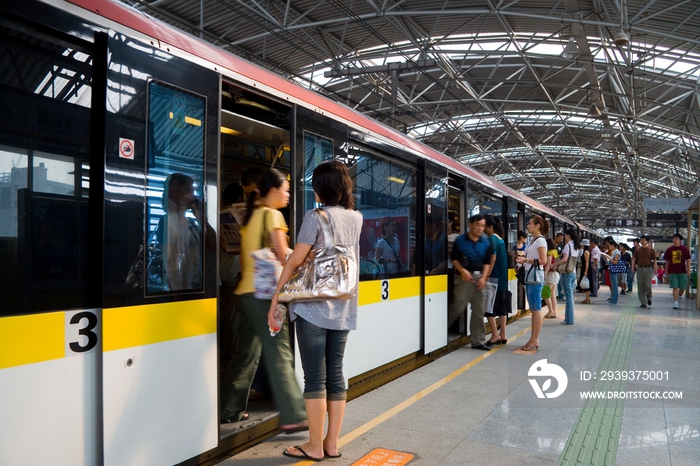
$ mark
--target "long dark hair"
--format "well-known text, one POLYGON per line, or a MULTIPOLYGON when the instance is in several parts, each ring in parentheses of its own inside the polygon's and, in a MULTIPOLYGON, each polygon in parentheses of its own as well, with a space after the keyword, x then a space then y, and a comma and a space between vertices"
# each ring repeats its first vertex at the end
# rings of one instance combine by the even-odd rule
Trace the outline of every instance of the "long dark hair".
POLYGON ((485 215, 486 226, 492 228, 497 235, 502 238, 504 235, 504 229, 500 220, 492 215, 485 215))
POLYGON ((340 206, 352 210, 355 206, 353 194, 353 181, 346 166, 341 162, 334 160, 320 163, 313 172, 312 185, 314 191, 318 196, 322 204, 328 206, 340 206))
POLYGON ((567 232, 566 233, 574 243, 574 249, 578 250, 579 246, 580 246, 580 242, 577 231, 573 229, 569 229, 565 231, 567 232))
POLYGON ((285 176, 279 171, 273 168, 263 172, 257 179, 256 183, 257 187, 254 191, 249 194, 246 203, 246 214, 243 220, 243 225, 247 225, 255 208, 255 202, 267 196, 269 192, 272 188, 279 188, 287 181, 285 176))

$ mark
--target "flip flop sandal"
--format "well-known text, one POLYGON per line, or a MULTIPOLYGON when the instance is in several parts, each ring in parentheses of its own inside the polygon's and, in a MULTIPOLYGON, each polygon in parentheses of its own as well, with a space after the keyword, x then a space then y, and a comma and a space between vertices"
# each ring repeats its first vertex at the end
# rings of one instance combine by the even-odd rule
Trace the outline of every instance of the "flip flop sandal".
POLYGON ((290 453, 287 448, 283 451, 283 455, 293 458, 300 459, 304 459, 317 462, 318 461, 320 461, 324 459, 323 457, 319 458, 316 458, 309 455, 301 448, 298 445, 293 447, 294 448, 301 452, 301 455, 297 455, 290 453))

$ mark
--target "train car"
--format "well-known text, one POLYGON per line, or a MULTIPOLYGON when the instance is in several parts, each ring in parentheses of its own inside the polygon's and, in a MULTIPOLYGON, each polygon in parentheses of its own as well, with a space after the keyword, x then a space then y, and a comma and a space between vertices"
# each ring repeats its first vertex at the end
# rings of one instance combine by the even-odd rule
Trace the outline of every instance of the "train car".
POLYGON ((0 324, 0 464, 149 465, 196 464, 233 445, 236 431, 219 425, 219 377, 227 323, 220 305, 220 261, 223 254, 235 253, 235 230, 221 242, 227 222, 222 218, 220 193, 226 186, 239 183, 245 171, 274 166, 289 176, 292 198, 287 216, 292 242, 305 212, 315 205, 309 178, 322 160, 337 159, 347 164, 354 179, 357 207, 364 215, 358 325, 348 341, 345 370, 351 387, 408 359, 443 352, 455 338, 465 344, 467 314, 451 329, 448 320, 448 234, 466 231, 466 218, 478 212, 499 216, 507 227, 510 246, 531 213, 540 213, 564 226, 575 222, 494 180, 359 113, 123 5, 106 0, 28 0, 0 5, 0 174, 0 246, 2 250, 0 324), (387 233, 398 239, 400 267, 389 271, 377 262, 376 242, 387 233))

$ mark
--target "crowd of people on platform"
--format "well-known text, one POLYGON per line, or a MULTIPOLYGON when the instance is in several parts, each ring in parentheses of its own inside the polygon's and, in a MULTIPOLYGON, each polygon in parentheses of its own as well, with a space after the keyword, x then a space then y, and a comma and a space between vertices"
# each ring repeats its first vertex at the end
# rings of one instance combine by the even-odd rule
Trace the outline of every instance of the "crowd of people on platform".
MULTIPOLYGON (((641 308, 652 306, 652 276, 657 275, 660 284, 666 275, 674 296, 673 309, 680 308, 680 300, 688 285, 691 272, 691 257, 688 248, 682 245, 683 236, 677 233, 673 237, 673 244, 662 254, 657 255, 647 234, 634 239, 632 247, 625 243, 618 243, 611 235, 602 240, 584 238, 580 240, 576 229, 570 229, 548 238, 550 223, 539 215, 533 215, 527 225, 527 232, 518 231, 517 242, 512 251, 521 293, 528 301, 517 306, 532 311, 532 329, 530 339, 520 350, 531 351, 539 348, 539 337, 544 319, 557 318, 557 302, 565 302, 563 325, 574 325, 574 292, 585 294, 581 304, 593 304, 602 286, 607 286, 609 293, 605 303, 612 306, 617 305, 620 297, 632 293, 636 275, 638 284, 637 293, 641 308), (547 307, 548 311, 543 316, 542 307, 547 307)), ((469 220, 468 233, 457 237, 452 248, 451 260, 455 273, 455 292, 450 304, 450 324, 471 304, 470 330, 472 348, 489 351, 491 346, 506 343, 507 297, 507 253, 502 240, 503 232, 499 220, 490 216, 474 215, 469 220), (486 299, 488 282, 493 282, 498 291, 494 300, 486 299), (492 332, 490 338, 486 338, 484 316, 488 321, 492 332), (495 321, 500 316, 500 327, 495 321)))
MULTIPOLYGON (((273 399, 280 413, 280 428, 285 431, 309 430, 309 442, 285 449, 283 454, 297 459, 318 460, 324 457, 339 457, 338 440, 345 410, 346 388, 342 370, 344 351, 349 331, 356 327, 358 298, 290 303, 288 319, 279 324, 278 333, 269 333, 276 324, 277 294, 311 252, 325 244, 320 212, 308 211, 298 234, 296 247, 292 252, 287 241, 287 224, 281 211, 289 204, 289 182, 280 171, 272 169, 244 174, 240 186, 233 185, 222 194, 228 206, 245 200, 247 209, 240 230, 240 255, 221 253, 222 301, 226 308, 236 309, 237 321, 232 327, 236 336, 229 364, 221 379, 220 420, 225 423, 247 420, 246 408, 258 365, 263 359, 273 399), (275 291, 270 299, 257 298, 253 278, 256 273, 249 253, 268 244, 283 268, 275 291), (304 390, 300 390, 294 375, 289 330, 291 321, 295 325, 304 376, 304 390)), ((429 220, 426 251, 448 249, 448 264, 438 254, 426 256, 426 272, 448 269, 451 284, 448 316, 449 326, 471 306, 470 329, 472 348, 488 351, 494 346, 507 343, 507 320, 513 296, 509 290, 509 263, 515 263, 520 290, 532 315, 531 335, 521 351, 532 351, 539 348, 539 336, 545 319, 557 318, 557 302, 565 301, 563 325, 574 325, 574 292, 585 293, 582 304, 592 304, 603 284, 608 286, 610 294, 605 303, 616 306, 620 295, 631 294, 635 275, 638 283, 637 293, 642 309, 652 305, 652 278, 656 273, 660 282, 666 275, 674 296, 674 309, 678 307, 689 280, 691 257, 680 233, 673 236, 673 244, 662 256, 668 267, 659 266, 657 254, 646 234, 635 240, 632 248, 609 236, 599 243, 596 239, 580 239, 575 228, 550 236, 550 223, 539 215, 532 215, 527 225, 527 232, 518 231, 517 242, 511 253, 506 250, 504 227, 496 216, 476 214, 468 219, 468 232, 460 235, 453 226, 456 218, 449 216, 447 245, 440 225, 429 220), (490 325, 491 335, 487 339, 484 316, 490 325)), ((324 162, 315 169, 312 183, 317 200, 330 220, 337 242, 355 248, 358 264, 362 229, 362 215, 354 209, 351 179, 346 167, 338 162, 324 162)), ((395 220, 389 219, 382 224, 382 238, 376 244, 374 255, 387 274, 397 274, 405 267, 401 262, 395 220)))

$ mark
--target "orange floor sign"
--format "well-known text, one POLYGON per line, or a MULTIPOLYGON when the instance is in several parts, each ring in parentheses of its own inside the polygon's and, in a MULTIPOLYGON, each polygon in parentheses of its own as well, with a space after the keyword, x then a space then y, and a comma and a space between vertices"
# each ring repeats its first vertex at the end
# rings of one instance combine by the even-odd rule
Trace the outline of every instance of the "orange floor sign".
POLYGON ((352 466, 376 466, 387 465, 395 466, 406 465, 410 460, 414 458, 414 455, 407 453, 378 448, 373 450, 358 461, 352 464, 352 466))

